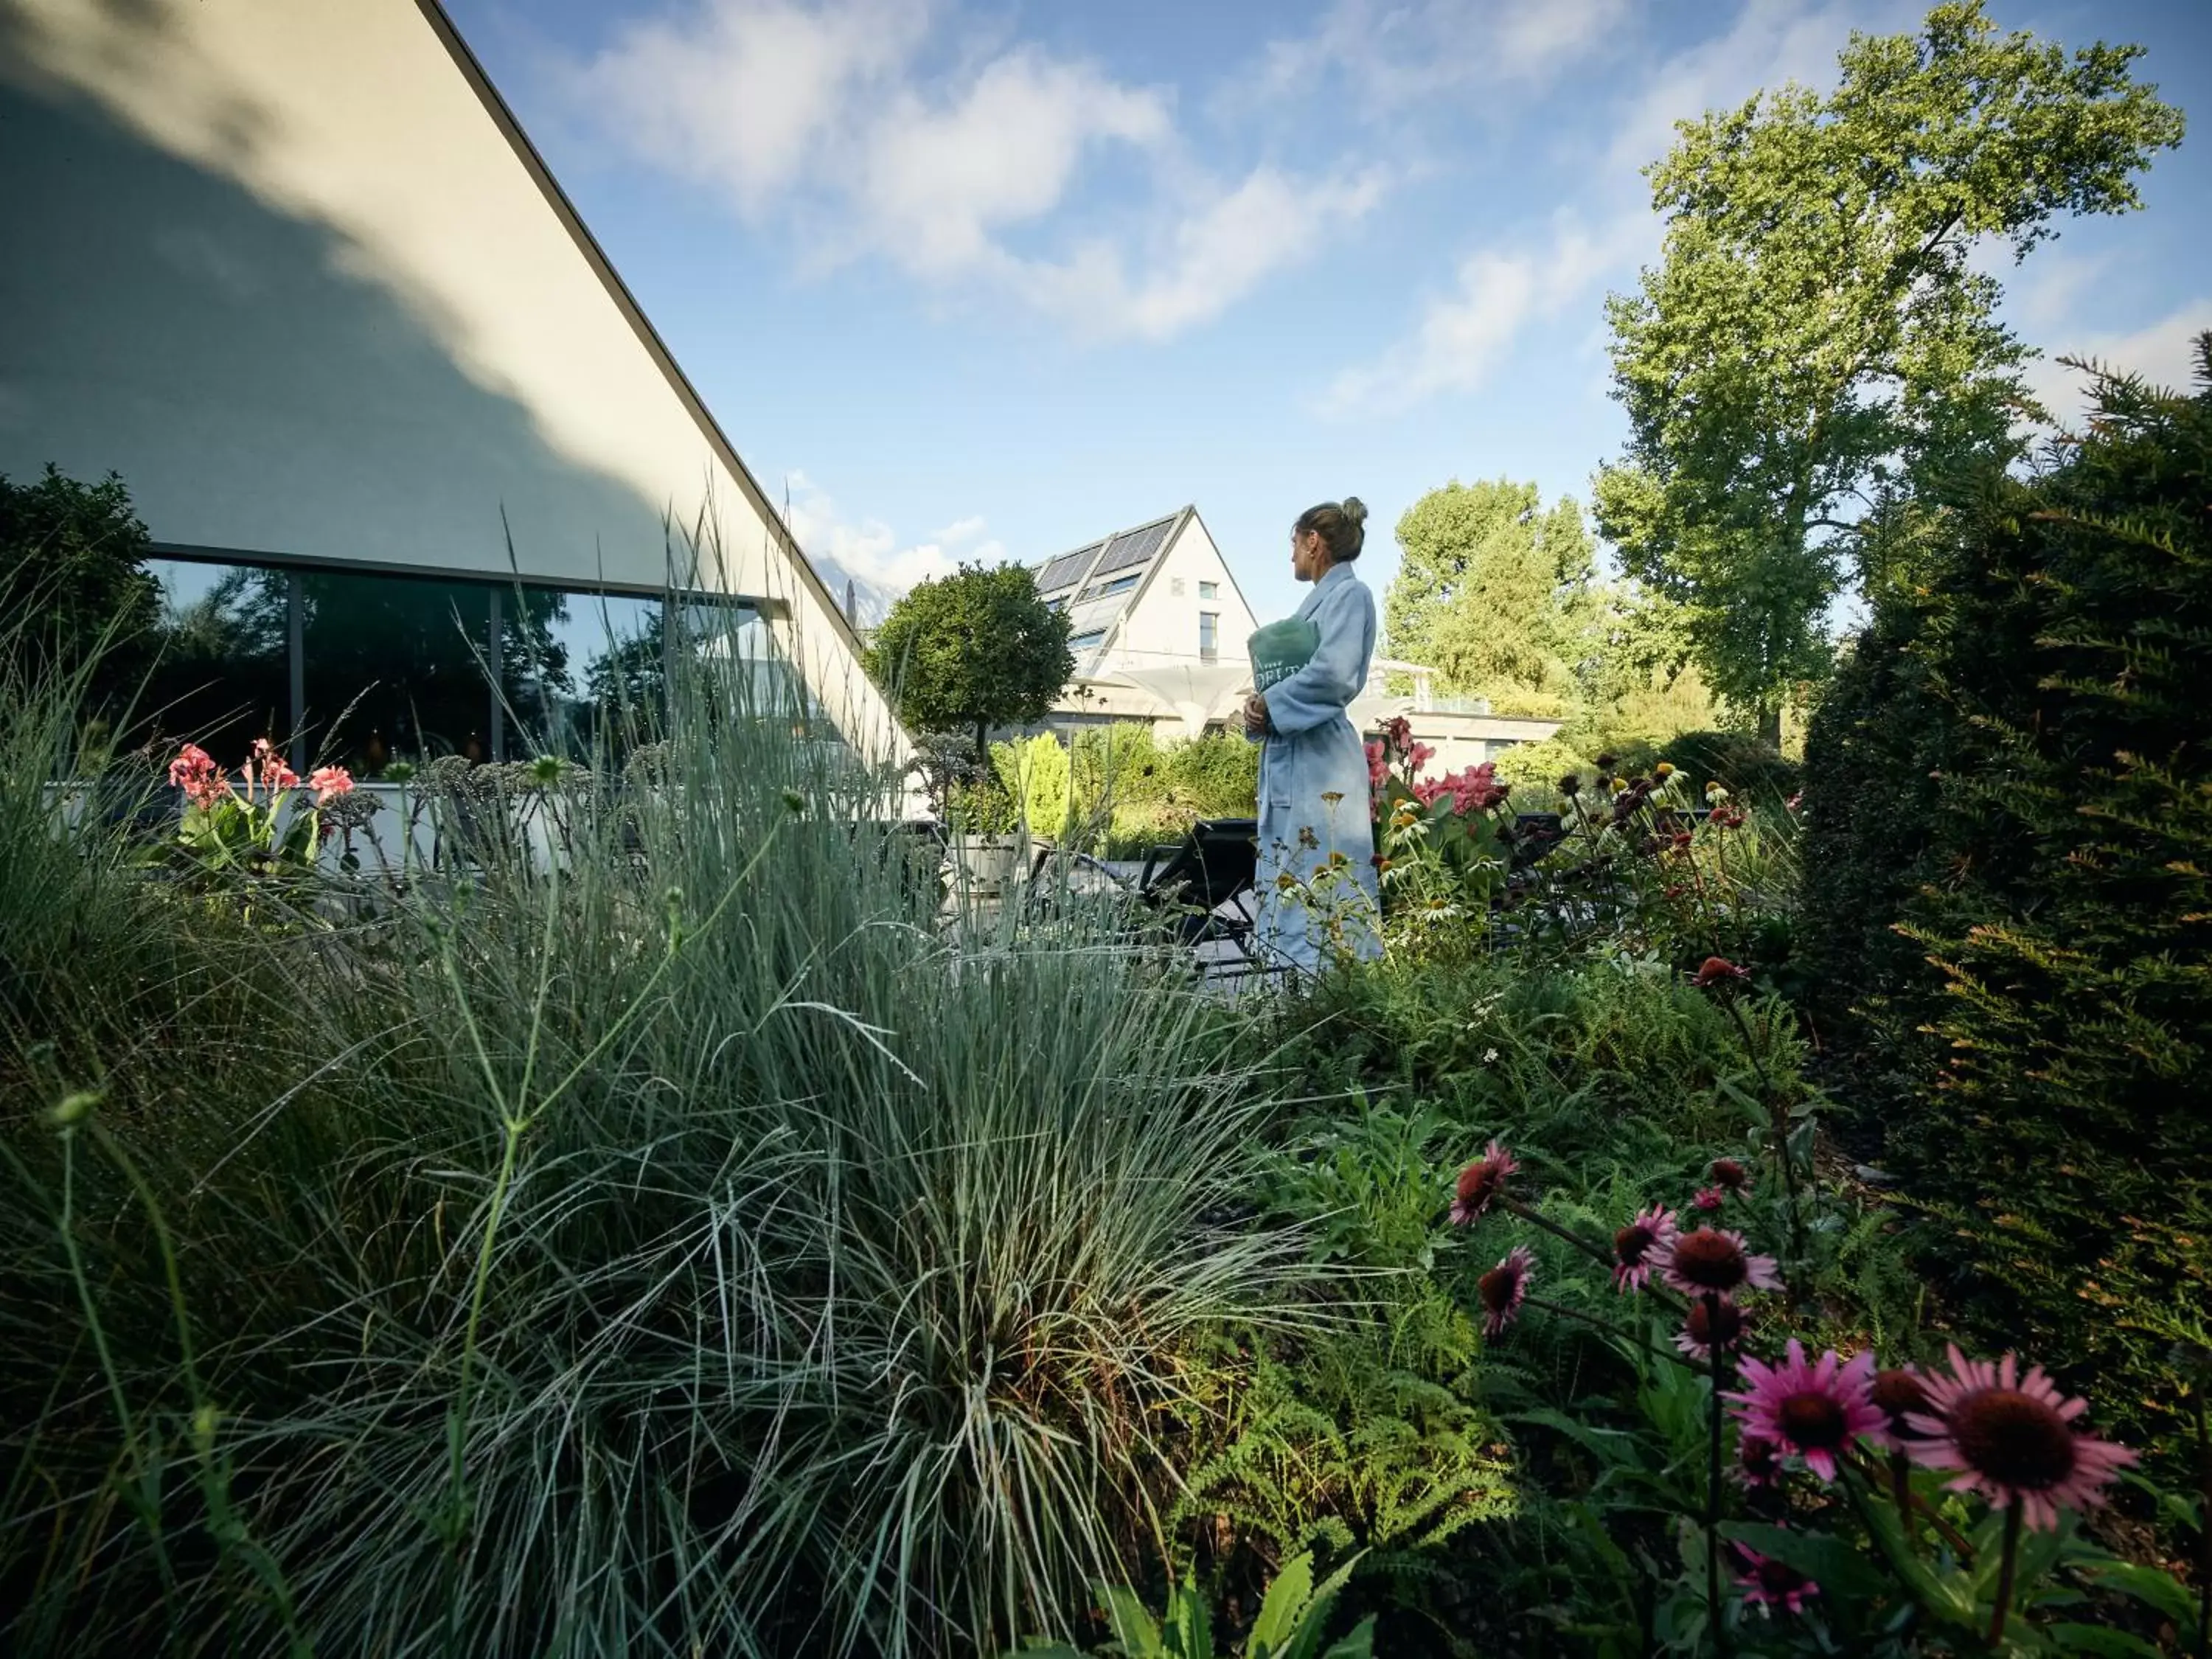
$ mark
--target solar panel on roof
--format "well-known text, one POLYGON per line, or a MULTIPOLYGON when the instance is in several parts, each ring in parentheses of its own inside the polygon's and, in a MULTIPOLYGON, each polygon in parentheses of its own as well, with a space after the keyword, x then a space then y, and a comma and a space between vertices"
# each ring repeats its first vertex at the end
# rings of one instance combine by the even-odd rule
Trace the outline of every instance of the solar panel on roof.
POLYGON ((1094 544, 1079 551, 1056 558, 1047 564, 1036 580, 1039 592, 1048 592, 1073 582, 1079 579, 1102 544, 1094 544))
POLYGON ((1116 537, 1109 544, 1092 574, 1099 577, 1146 562, 1158 550, 1174 521, 1171 518, 1116 537))

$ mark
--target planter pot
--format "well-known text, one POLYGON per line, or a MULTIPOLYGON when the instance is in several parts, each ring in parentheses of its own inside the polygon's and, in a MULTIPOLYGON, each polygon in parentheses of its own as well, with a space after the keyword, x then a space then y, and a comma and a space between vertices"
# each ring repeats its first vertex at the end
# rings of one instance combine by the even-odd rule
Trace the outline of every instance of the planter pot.
POLYGON ((970 896, 984 898, 1000 898, 1014 880, 1025 839, 1017 835, 986 835, 959 833, 951 837, 951 853, 957 879, 970 896))

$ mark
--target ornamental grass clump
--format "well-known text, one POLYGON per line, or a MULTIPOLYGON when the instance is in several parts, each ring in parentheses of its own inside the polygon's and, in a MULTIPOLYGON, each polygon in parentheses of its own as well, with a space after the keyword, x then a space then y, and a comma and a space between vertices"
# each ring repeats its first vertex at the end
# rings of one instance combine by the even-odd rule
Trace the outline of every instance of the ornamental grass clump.
MULTIPOLYGON (((604 755, 565 787, 561 860, 489 838, 352 906, 360 880, 324 874, 345 904, 147 879, 143 853, 175 825, 53 809, 67 708, 0 702, 0 1650, 31 1656, 141 1650, 479 1655, 969 1654, 1029 1630, 1071 1631, 1095 1581, 1138 1577, 1176 1492, 1172 1425, 1219 1396, 1210 1367, 1222 1328, 1300 1328, 1309 1269, 1296 1237, 1229 1218, 1254 1181, 1269 1085, 1236 1057, 1227 1012, 1091 909, 946 918, 906 858, 894 783, 717 672, 707 651, 685 665, 648 773, 604 755), (100 1102, 64 1127, 48 1111, 95 1082, 100 1102)), ((446 791, 424 807, 438 833, 492 807, 446 791)))

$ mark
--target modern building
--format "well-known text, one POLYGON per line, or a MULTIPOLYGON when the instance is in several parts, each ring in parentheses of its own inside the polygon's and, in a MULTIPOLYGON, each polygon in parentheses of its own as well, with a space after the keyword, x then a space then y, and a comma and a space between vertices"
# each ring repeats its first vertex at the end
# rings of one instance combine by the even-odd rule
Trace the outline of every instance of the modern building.
POLYGON ((908 742, 860 665, 853 627, 435 0, 0 0, 0 473, 21 481, 52 465, 81 480, 118 472, 154 538, 175 659, 198 677, 167 710, 176 732, 234 751, 260 734, 292 738, 297 756, 362 766, 448 751, 513 758, 570 738, 620 691, 649 684, 693 631, 669 619, 710 616, 766 684, 872 759, 903 762, 908 742))
POLYGON ((1049 723, 1063 728, 1125 720, 1151 721, 1162 735, 1194 735, 1229 720, 1249 678, 1247 641, 1257 623, 1194 505, 1108 537, 1032 568, 1039 592, 1048 605, 1069 614, 1076 672, 1049 723))

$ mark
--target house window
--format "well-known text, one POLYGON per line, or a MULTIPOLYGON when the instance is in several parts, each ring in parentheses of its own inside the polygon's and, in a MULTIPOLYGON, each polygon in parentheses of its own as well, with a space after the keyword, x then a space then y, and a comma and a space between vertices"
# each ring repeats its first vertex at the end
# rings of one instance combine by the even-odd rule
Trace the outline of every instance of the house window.
POLYGON ((1210 662, 1217 660, 1218 654, 1218 612, 1200 612, 1199 619, 1200 656, 1202 661, 1210 662))
POLYGON ((1201 599, 1213 599, 1218 597, 1218 582, 1202 580, 1198 585, 1198 597, 1201 599))
POLYGON ((155 738, 163 746, 188 740, 202 745, 225 769, 237 767, 247 756, 255 738, 268 738, 286 747, 295 723, 290 682, 289 578, 285 573, 255 567, 155 559, 146 563, 161 593, 161 655, 151 670, 143 699, 155 738))
POLYGON ((1094 597, 1106 597, 1127 592, 1135 587, 1141 579, 1141 572, 1121 577, 1100 586, 1095 591, 1094 597))
POLYGON ((1092 630, 1071 637, 1068 642, 1069 648, 1075 652, 1082 652, 1095 647, 1102 643, 1105 636, 1105 629, 1092 630))

